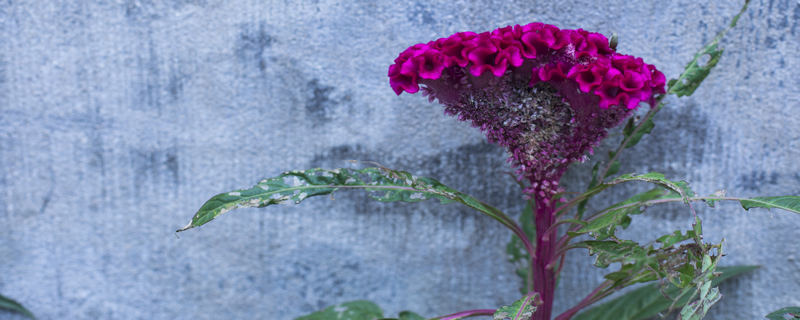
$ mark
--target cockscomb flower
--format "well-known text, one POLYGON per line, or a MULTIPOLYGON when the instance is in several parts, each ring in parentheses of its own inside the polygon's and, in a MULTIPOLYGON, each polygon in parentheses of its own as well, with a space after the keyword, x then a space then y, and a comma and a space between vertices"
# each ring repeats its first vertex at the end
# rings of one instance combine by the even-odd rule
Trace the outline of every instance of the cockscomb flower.
POLYGON ((645 63, 642 59, 617 53, 605 36, 580 29, 568 30, 541 23, 532 23, 524 26, 509 26, 485 33, 462 32, 423 44, 416 44, 403 51, 389 68, 390 84, 396 94, 418 92, 422 84, 423 94, 445 106, 445 112, 471 123, 485 132, 489 141, 506 147, 510 155, 509 161, 518 169, 518 175, 531 183, 525 192, 545 201, 559 191, 558 182, 570 163, 583 160, 587 152, 606 136, 608 129, 617 125, 643 102, 653 105, 656 94, 664 94, 665 76, 653 66, 645 63))

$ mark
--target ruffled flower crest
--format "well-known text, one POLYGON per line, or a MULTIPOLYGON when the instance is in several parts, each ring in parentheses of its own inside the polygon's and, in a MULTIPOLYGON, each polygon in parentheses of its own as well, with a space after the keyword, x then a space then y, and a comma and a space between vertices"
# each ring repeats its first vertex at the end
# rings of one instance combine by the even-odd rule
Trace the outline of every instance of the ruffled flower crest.
POLYGON ((403 51, 389 68, 390 85, 397 94, 418 92, 423 84, 423 93, 445 105, 445 112, 471 123, 485 132, 489 141, 506 147, 510 155, 509 161, 518 169, 518 174, 532 183, 526 192, 545 200, 560 190, 558 181, 570 163, 583 160, 596 144, 606 136, 608 129, 617 125, 643 102, 653 105, 656 94, 664 94, 665 76, 652 65, 644 63, 642 59, 617 53, 602 34, 582 30, 564 30, 542 23, 510 26, 483 33, 462 32, 424 44, 417 44, 403 51))

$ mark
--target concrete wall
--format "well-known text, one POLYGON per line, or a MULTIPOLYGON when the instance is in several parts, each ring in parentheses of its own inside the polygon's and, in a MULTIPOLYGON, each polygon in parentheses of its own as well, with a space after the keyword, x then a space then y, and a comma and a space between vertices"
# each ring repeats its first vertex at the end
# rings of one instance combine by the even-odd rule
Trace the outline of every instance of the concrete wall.
MULTIPOLYGON (((483 31, 506 25, 542 21, 565 27, 620 34, 619 51, 643 57, 672 77, 738 11, 740 1, 507 1, 390 1, 227 1, 205 0, 32 1, 0 0, 0 292, 21 301, 42 319, 289 319, 337 302, 365 298, 378 302, 390 315, 407 308, 431 317, 470 308, 493 307, 516 300, 518 283, 503 251, 510 234, 491 220, 455 205, 374 203, 358 191, 337 193, 336 200, 312 199, 300 206, 236 211, 204 227, 175 236, 173 231, 184 224, 205 200, 216 193, 246 186, 287 169, 347 166, 346 159, 370 160, 433 177, 515 214, 521 209, 520 192, 504 172, 509 170, 502 150, 487 143, 479 131, 442 114, 442 109, 418 95, 394 96, 385 75, 389 62, 407 46, 464 30, 483 31)), ((742 196, 800 194, 800 76, 800 4, 793 0, 754 0, 737 29, 724 40, 725 53, 719 66, 692 98, 669 99, 652 135, 628 153, 623 172, 659 171, 691 181, 700 194, 726 188, 730 194, 742 196)), ((725 298, 713 309, 711 319, 754 319, 785 305, 800 305, 800 215, 760 210, 745 213, 732 204, 703 212, 708 240, 725 239, 726 264, 757 264, 765 267, 722 287, 725 298)), ((600 282, 602 271, 590 266, 591 258, 577 251, 570 256, 558 293, 556 310, 567 309, 600 282)), ((644 240, 690 225, 690 215, 681 207, 666 207, 637 217, 628 235, 644 240)), ((572 191, 583 188, 591 163, 576 166, 564 182, 572 191)), ((596 207, 636 190, 639 186, 601 198, 596 207)))

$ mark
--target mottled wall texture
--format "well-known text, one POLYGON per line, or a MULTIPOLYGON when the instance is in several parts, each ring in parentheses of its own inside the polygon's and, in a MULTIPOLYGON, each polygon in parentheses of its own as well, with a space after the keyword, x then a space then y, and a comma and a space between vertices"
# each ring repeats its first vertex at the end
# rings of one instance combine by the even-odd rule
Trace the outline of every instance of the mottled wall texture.
MULTIPOLYGON (((520 190, 504 173, 510 170, 501 149, 487 143, 480 132, 443 114, 442 109, 419 95, 394 96, 386 78, 387 66, 407 46, 464 30, 483 31, 506 25, 542 21, 565 27, 620 34, 619 51, 642 57, 672 77, 738 10, 741 1, 513 0, 361 0, 357 1, 201 0, 30 1, 0 0, 0 292, 24 303, 42 319, 289 319, 337 302, 364 298, 377 301, 390 316, 405 308, 430 316, 471 308, 494 307, 517 299, 518 282, 503 251, 510 234, 491 220, 456 205, 375 203, 359 192, 340 192, 335 199, 311 199, 302 205, 236 211, 201 228, 174 235, 204 201, 215 193, 246 186, 287 169, 348 166, 347 159, 374 160, 391 167, 431 176, 512 213, 521 211, 520 190)), ((700 194, 723 189, 740 196, 800 194, 800 57, 800 3, 795 0, 754 0, 737 28, 722 42, 726 49, 720 65, 692 98, 669 98, 652 135, 627 153, 622 172, 664 171, 668 177, 689 180, 700 194)), ((711 319, 755 319, 782 306, 800 304, 800 216, 776 211, 743 211, 732 204, 702 211, 709 241, 725 240, 725 264, 756 264, 764 267, 721 287, 725 298, 713 309, 711 319)), ((600 282, 603 271, 595 269, 584 251, 571 254, 557 293, 556 311, 568 308, 600 282)), ((690 213, 678 206, 650 209, 625 233, 642 241, 690 225, 690 213)), ((576 165, 563 182, 570 190, 584 189, 591 163, 576 165)), ((597 200, 596 208, 646 186, 636 185, 597 200)), ((601 154, 617 142, 609 141, 596 152, 601 154)), ((0 318, 17 319, 6 312, 0 318)))

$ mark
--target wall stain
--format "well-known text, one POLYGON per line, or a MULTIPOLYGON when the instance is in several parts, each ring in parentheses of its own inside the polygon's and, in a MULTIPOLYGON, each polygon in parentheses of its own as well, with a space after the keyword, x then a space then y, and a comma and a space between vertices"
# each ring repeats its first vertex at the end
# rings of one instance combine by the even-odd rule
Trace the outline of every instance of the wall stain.
POLYGON ((800 3, 797 3, 795 7, 794 8, 792 17, 793 25, 792 23, 791 33, 792 35, 796 35, 798 24, 799 22, 800 24, 800 3))
MULTIPOLYGON (((7 80, 6 81, 7 77, 6 75, 7 71, 7 63, 4 55, 0 53, 0 97, 4 97, 5 93, 4 86, 7 80)), ((0 101, 4 101, 7 99, 0 99, 0 101)), ((0 43, 2 43, 2 40, 0 40, 0 43)))
POLYGON ((771 49, 775 49, 776 47, 776 40, 775 38, 771 36, 767 36, 765 39, 764 44, 765 47, 771 49))
POLYGON ((334 87, 321 84, 318 79, 313 79, 307 83, 308 97, 306 100, 305 105, 306 112, 312 123, 315 126, 321 125, 330 120, 330 112, 340 103, 336 100, 331 98, 331 94, 335 89, 334 87))
MULTIPOLYGON (((506 161, 508 155, 501 147, 485 142, 473 144, 469 144, 442 151, 437 154, 422 157, 408 154, 395 154, 390 151, 372 150, 358 144, 336 146, 316 154, 309 163, 309 167, 337 168, 349 165, 347 160, 376 161, 387 167, 410 172, 417 175, 435 178, 447 185, 480 199, 492 199, 493 203, 508 204, 523 206, 522 195, 517 184, 508 173, 514 170, 506 161)), ((347 197, 356 201, 352 204, 359 213, 390 212, 393 208, 384 204, 377 204, 369 199, 365 193, 353 193, 347 197)), ((356 167, 373 166, 366 163, 356 167)))
POLYGON ((331 168, 343 166, 346 160, 359 160, 363 161, 366 160, 373 161, 372 157, 367 149, 363 146, 359 144, 354 145, 341 145, 332 147, 323 152, 315 154, 310 163, 310 167, 324 167, 331 168))
POLYGON ((142 32, 141 36, 144 40, 147 51, 145 53, 139 52, 137 55, 137 77, 134 83, 137 89, 133 98, 133 108, 137 110, 157 110, 159 116, 161 115, 162 107, 162 85, 160 79, 161 75, 160 60, 153 37, 151 29, 142 32))
POLYGON ((769 172, 762 170, 754 170, 750 172, 739 176, 736 186, 742 190, 753 191, 758 191, 762 189, 766 184, 772 185, 776 185, 778 182, 779 174, 773 171, 769 172))
MULTIPOLYGON (((656 170, 663 173, 669 177, 678 177, 687 174, 686 169, 699 165, 703 162, 706 154, 714 151, 706 149, 706 145, 721 146, 721 140, 710 143, 708 131, 710 120, 699 104, 690 98, 682 108, 663 108, 655 118, 655 127, 651 134, 645 135, 637 146, 629 150, 623 161, 623 172, 644 172, 656 170)), ((619 139, 606 139, 595 154, 604 155, 606 150, 616 149, 619 139)), ((599 160, 603 158, 595 156, 592 160, 599 160)), ((620 130, 622 125, 610 131, 620 130)))
POLYGON ((317 242, 313 242, 295 251, 285 252, 286 256, 273 257, 282 261, 292 261, 276 267, 276 274, 284 275, 277 279, 272 279, 259 275, 252 277, 256 281, 251 283, 260 292, 266 293, 270 291, 262 289, 264 281, 271 280, 269 287, 285 289, 295 287, 299 284, 302 288, 296 291, 305 302, 304 309, 311 310, 318 310, 324 308, 329 302, 329 297, 342 297, 348 293, 352 293, 352 288, 363 288, 369 286, 373 283, 380 284, 375 278, 383 272, 379 270, 372 270, 364 265, 363 258, 349 249, 317 242), (318 261, 327 261, 325 269, 320 269, 318 261))
MULTIPOLYGON (((679 108, 664 108, 656 115, 654 128, 651 134, 645 135, 635 147, 626 150, 622 157, 620 173, 631 173, 662 172, 668 179, 679 180, 684 179, 693 169, 703 165, 708 154, 720 154, 723 143, 720 136, 709 136, 709 117, 693 99, 688 99, 685 105, 679 108)), ((616 149, 620 142, 622 125, 611 130, 610 136, 595 148, 595 152, 588 162, 573 164, 562 179, 561 185, 571 192, 584 192, 591 174, 591 167, 598 161, 608 161, 607 152, 616 149)), ((649 186, 638 184, 623 184, 604 192, 603 197, 594 197, 587 208, 588 212, 593 212, 625 199, 636 193, 646 191, 649 186)), ((671 221, 685 214, 684 207, 666 205, 649 211, 647 216, 671 221)))
POLYGON ((429 25, 436 23, 436 20, 433 15, 433 12, 428 5, 422 2, 417 1, 409 12, 408 15, 408 20, 411 22, 415 22, 424 24, 429 25))
POLYGON ((185 83, 188 79, 189 75, 180 70, 180 62, 176 62, 171 65, 170 70, 166 87, 167 92, 169 95, 171 101, 174 102, 178 100, 182 97, 185 83))
POLYGON ((51 172, 51 179, 48 190, 46 194, 43 198, 42 203, 39 209, 39 214, 43 214, 46 210, 52 199, 54 193, 55 187, 55 182, 53 174, 53 170, 51 166, 49 169, 51 172))
POLYGON ((800 173, 796 173, 794 176, 794 178, 797 182, 796 189, 792 191, 791 190, 791 194, 800 194, 800 173))
POLYGON ((204 7, 208 4, 206 0, 181 0, 165 1, 143 0, 126 0, 123 4, 124 14, 128 21, 138 24, 149 24, 150 22, 172 16, 178 11, 185 10, 187 6, 204 7))
MULTIPOLYGON (((0 53, 0 110, 8 110, 7 104, 9 99, 7 97, 8 93, 6 85, 7 79, 7 72, 8 66, 5 55, 2 53, 0 53)), ((0 46, 2 46, 5 40, 0 39, 0 46)))
POLYGON ((708 24, 701 20, 702 21, 698 21, 697 28, 695 29, 700 35, 701 33, 701 43, 707 43, 708 41, 708 24))
POLYGON ((130 150, 130 157, 133 170, 133 180, 135 191, 135 197, 140 198, 144 189, 149 189, 156 185, 164 183, 172 186, 171 190, 176 190, 180 183, 179 174, 179 163, 177 153, 177 148, 173 147, 161 150, 148 150, 134 149, 130 150))
MULTIPOLYGON (((2 159, 3 163, 2 169, 0 169, 0 190, 5 190, 2 192, 0 192, 0 216, 6 217, 10 215, 9 214, 7 207, 10 203, 7 194, 9 193, 4 191, 9 189, 11 186, 9 185, 7 176, 9 168, 8 160, 4 157, 0 157, 2 159)), ((4 151, 6 152, 10 149, 11 145, 10 140, 11 142, 11 138, 4 134, 0 134, 0 151, 4 151)), ((1 126, 4 123, 0 122, 0 123, 1 126)))
POLYGON ((235 46, 234 51, 237 58, 245 65, 256 68, 262 72, 266 72, 268 65, 268 50, 272 45, 275 40, 268 32, 269 27, 263 21, 257 24, 244 24, 240 25, 240 31, 235 46))
POLYGON ((173 181, 176 186, 180 184, 179 169, 179 164, 177 155, 173 149, 167 151, 164 162, 166 168, 173 181))
POLYGON ((157 108, 159 111, 159 116, 161 111, 161 93, 160 76, 159 57, 156 51, 154 41, 153 43, 152 35, 149 35, 148 40, 148 56, 146 61, 144 64, 144 76, 145 90, 144 97, 148 106, 157 108))
POLYGON ((10 7, 13 5, 12 0, 0 0, 0 21, 8 21, 6 20, 9 15, 9 10, 13 8, 10 7))
MULTIPOLYGON (((789 17, 790 5, 788 0, 782 0, 777 3, 773 12, 774 1, 769 2, 767 10, 769 14, 766 20, 768 29, 770 30, 779 29, 784 29, 788 27, 789 23, 789 17)), ((784 40, 782 36, 780 40, 784 40)))

